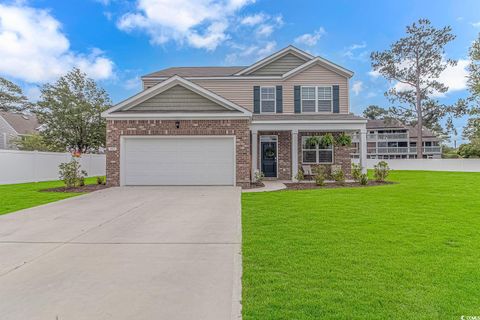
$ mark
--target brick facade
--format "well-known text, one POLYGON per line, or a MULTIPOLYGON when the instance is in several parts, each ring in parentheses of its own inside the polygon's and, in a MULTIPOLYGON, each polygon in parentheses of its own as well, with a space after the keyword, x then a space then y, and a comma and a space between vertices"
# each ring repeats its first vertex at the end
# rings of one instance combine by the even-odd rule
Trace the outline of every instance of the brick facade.
POLYGON ((169 136, 190 135, 236 135, 236 182, 238 186, 245 187, 250 187, 251 158, 250 147, 250 129, 249 131, 250 120, 245 119, 241 120, 107 120, 107 168, 106 172, 107 178, 107 184, 110 186, 120 186, 120 142, 121 136, 146 135, 152 136, 157 135, 169 136), (175 125, 179 122, 179 128, 175 125))

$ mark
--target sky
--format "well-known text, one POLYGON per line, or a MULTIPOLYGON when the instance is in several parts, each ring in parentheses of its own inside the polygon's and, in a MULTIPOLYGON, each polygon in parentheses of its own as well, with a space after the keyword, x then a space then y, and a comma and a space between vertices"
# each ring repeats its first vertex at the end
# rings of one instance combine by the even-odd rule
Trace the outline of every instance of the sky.
MULTIPOLYGON (((113 102, 117 103, 141 90, 140 77, 145 74, 172 66, 249 65, 263 57, 292 44, 312 54, 324 57, 355 72, 350 82, 351 111, 359 115, 370 103, 386 107, 390 106, 383 93, 394 85, 371 71, 370 52, 387 50, 390 45, 405 34, 405 27, 421 18, 428 18, 435 27, 451 26, 457 38, 446 47, 446 58, 458 60, 458 65, 443 72, 440 80, 450 88, 445 95, 437 97, 442 103, 451 103, 468 95, 466 88, 466 67, 468 63, 468 49, 480 32, 480 0, 448 1, 444 0, 426 1, 413 0, 393 1, 353 1, 347 0, 325 1, 247 0, 82 0, 71 1, 51 0, 0 0, 0 75, 20 85, 30 99, 35 100, 40 96, 39 85, 54 81, 74 67, 80 68, 107 90, 113 102)), ((465 123, 465 118, 454 121, 459 131, 465 123)))

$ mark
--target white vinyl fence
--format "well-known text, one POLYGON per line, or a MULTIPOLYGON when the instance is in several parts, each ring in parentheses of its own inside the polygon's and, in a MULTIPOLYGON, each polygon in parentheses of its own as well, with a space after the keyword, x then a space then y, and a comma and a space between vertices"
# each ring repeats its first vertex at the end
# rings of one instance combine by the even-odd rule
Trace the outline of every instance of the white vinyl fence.
MULTIPOLYGON (((391 169, 398 170, 418 170, 441 171, 449 171, 472 172, 480 172, 480 159, 391 159, 384 160, 386 161, 391 169)), ((367 168, 372 169, 382 159, 367 159, 367 168)), ((352 159, 353 162, 358 163, 359 159, 352 159)))
MULTIPOLYGON (((0 184, 7 184, 33 182, 55 180, 59 180, 59 164, 65 162, 71 161, 71 153, 46 152, 28 151, 6 150, 0 150, 0 184)), ((94 176, 105 175, 105 168, 106 162, 105 155, 95 154, 85 154, 77 159, 81 165, 81 168, 87 171, 88 176, 94 176)))

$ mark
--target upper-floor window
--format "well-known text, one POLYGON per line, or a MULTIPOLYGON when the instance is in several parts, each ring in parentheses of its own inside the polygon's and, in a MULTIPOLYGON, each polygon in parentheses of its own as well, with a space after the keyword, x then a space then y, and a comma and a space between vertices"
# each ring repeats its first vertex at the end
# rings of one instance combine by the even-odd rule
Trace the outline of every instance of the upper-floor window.
POLYGON ((333 112, 332 86, 301 86, 301 98, 302 112, 333 112))
POLYGON ((275 112, 275 87, 261 87, 260 90, 260 112, 263 113, 271 113, 275 112))

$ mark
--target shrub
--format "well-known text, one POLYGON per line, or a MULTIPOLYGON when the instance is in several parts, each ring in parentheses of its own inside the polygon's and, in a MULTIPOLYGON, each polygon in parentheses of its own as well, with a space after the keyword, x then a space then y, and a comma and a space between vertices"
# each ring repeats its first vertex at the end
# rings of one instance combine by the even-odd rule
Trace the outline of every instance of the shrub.
POLYGON ((88 173, 84 170, 81 170, 81 167, 77 160, 73 158, 70 162, 64 163, 59 164, 59 175, 61 180, 65 183, 66 187, 73 187, 82 186, 85 184, 84 179, 88 173))
POLYGON ((324 186, 325 184, 325 171, 324 167, 320 166, 319 166, 315 168, 315 177, 314 175, 316 185, 319 186, 324 186))
POLYGON ((332 174, 332 178, 338 183, 342 185, 345 183, 345 176, 344 172, 341 168, 337 168, 339 169, 333 171, 332 174))
POLYGON ((334 144, 334 138, 332 134, 331 133, 327 133, 321 137, 320 144, 322 147, 326 147, 330 146, 334 144))
POLYGON ((254 182, 257 183, 261 183, 263 181, 265 177, 264 173, 258 170, 256 172, 255 170, 254 178, 254 182))
POLYGON ((366 174, 361 174, 360 177, 359 181, 361 185, 367 185, 368 183, 368 175, 366 174))
POLYGON ((351 174, 354 181, 359 182, 362 174, 362 167, 358 164, 352 163, 351 174))
POLYGON ((106 184, 105 177, 101 176, 97 176, 96 179, 98 185, 104 185, 106 184))
POLYGON ((305 178, 304 173, 302 169, 299 169, 296 176, 294 177, 299 181, 303 181, 305 178))
POLYGON ((342 132, 338 137, 337 135, 336 143, 337 145, 342 146, 351 146, 352 142, 352 137, 344 132, 342 132))
POLYGON ((383 161, 381 161, 376 165, 374 167, 374 176, 375 180, 381 182, 385 181, 389 174, 390 169, 387 162, 383 161))

